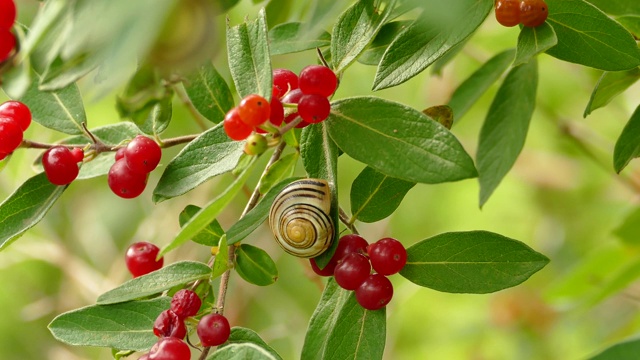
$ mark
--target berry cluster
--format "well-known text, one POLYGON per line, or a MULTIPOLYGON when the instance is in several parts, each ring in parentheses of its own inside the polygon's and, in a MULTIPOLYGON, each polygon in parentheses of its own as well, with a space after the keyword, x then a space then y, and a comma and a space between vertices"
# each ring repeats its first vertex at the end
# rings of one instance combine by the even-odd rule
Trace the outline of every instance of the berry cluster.
POLYGON ((290 123, 299 116, 302 120, 298 127, 304 127, 313 123, 318 123, 326 119, 330 112, 330 103, 328 99, 335 91, 337 87, 337 78, 334 72, 327 67, 319 65, 311 65, 306 67, 300 72, 299 76, 287 69, 273 69, 273 78, 272 98, 270 102, 258 95, 253 94, 243 98, 239 105, 228 112, 225 117, 223 125, 228 136, 235 140, 243 140, 248 138, 252 132, 263 133, 265 132, 261 127, 268 121, 272 126, 279 127, 283 122, 290 123), (285 115, 284 104, 297 106, 297 111, 285 115))
POLYGON ((147 184, 148 174, 156 168, 160 161, 162 153, 160 146, 152 139, 142 135, 138 135, 125 147, 118 150, 115 155, 115 162, 111 167, 108 174, 108 182, 109 186, 113 192, 120 197, 129 199, 139 196, 144 190, 147 184))
POLYGON ((528 27, 536 27, 542 25, 548 17, 548 8, 546 3, 542 0, 495 0, 495 15, 498 22, 503 26, 510 27, 520 24, 520 23, 528 27))
POLYGON ((16 45, 16 39, 14 35, 11 31, 11 29, 16 19, 16 7, 13 0, 0 0, 0 63, 1 63, 8 59, 16 45))
MULTIPOLYGON (((31 123, 32 117, 30 110, 26 105, 18 101, 8 101, 0 104, 0 160, 2 160, 16 149, 22 143, 23 137, 23 132, 26 131, 31 123)), ((0 44, 2 41, 0 38, 0 44)))
POLYGON ((163 258, 156 260, 157 257, 160 250, 156 245, 148 242, 136 242, 127 249, 125 256, 125 262, 128 269, 134 278, 140 276, 145 275, 151 272, 162 268, 163 264, 163 258))
POLYGON ((78 163, 82 162, 85 154, 81 148, 74 148, 70 149, 63 146, 54 146, 45 151, 42 158, 42 164, 46 175, 49 181, 55 185, 65 185, 69 184, 76 179, 79 173, 78 163))
POLYGON ((347 290, 354 290, 358 303, 364 308, 370 310, 376 310, 388 305, 393 295, 393 287, 387 276, 397 273, 403 268, 407 260, 407 253, 405 248, 398 240, 391 238, 383 238, 374 243, 369 245, 367 241, 359 235, 352 234, 340 237, 336 251, 326 267, 322 269, 318 267, 314 259, 310 260, 312 269, 320 276, 334 276, 337 284, 347 290), (371 273, 372 267, 375 273, 371 273))

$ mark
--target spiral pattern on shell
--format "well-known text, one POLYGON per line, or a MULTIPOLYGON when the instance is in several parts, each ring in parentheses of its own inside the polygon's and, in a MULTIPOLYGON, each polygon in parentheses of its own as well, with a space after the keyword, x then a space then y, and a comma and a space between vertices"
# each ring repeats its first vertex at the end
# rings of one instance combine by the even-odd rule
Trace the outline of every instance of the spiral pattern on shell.
POLYGON ((269 223, 277 243, 287 252, 297 257, 309 258, 317 256, 326 250, 330 245, 335 233, 335 227, 330 216, 331 202, 331 192, 328 183, 321 179, 304 179, 293 182, 284 188, 274 200, 270 210, 269 223))

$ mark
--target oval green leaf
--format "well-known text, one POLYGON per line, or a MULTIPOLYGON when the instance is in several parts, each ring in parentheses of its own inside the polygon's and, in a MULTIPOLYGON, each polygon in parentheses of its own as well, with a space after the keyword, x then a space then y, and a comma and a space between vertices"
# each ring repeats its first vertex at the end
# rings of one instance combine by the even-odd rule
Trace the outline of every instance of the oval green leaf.
POLYGON ((557 44, 558 40, 554 30, 549 24, 545 22, 541 25, 536 27, 523 27, 519 35, 515 59, 513 65, 514 67, 528 62, 535 56, 551 48, 557 44))
POLYGON ((407 263, 400 273, 404 277, 418 285, 440 291, 452 293, 490 293, 517 285, 527 280, 530 276, 544 267, 550 261, 547 257, 535 251, 525 244, 516 240, 497 234, 485 231, 444 233, 419 242, 407 248, 407 263))
POLYGON ((201 67, 187 78, 184 84, 185 89, 191 101, 200 114, 213 123, 218 123, 222 121, 227 113, 234 105, 233 96, 226 82, 211 63, 208 63, 201 67))
POLYGON ((608 71, 618 71, 631 69, 640 65, 640 51, 632 35, 623 27, 594 6, 582 0, 547 0, 549 11, 547 22, 554 28, 558 41, 557 45, 547 50, 548 54, 562 60, 608 71))
POLYGON ((350 193, 352 218, 351 223, 355 219, 368 223, 379 221, 389 216, 397 209, 407 192, 416 185, 415 183, 393 178, 383 174, 367 166, 356 178, 352 184, 350 193))
POLYGON ((59 90, 50 92, 40 91, 35 80, 24 95, 19 100, 26 104, 32 112, 32 120, 46 127, 68 134, 74 135, 83 134, 82 123, 87 121, 82 99, 77 86, 73 84, 59 90))
POLYGON ((241 327, 233 327, 229 338, 227 342, 219 347, 219 349, 223 348, 230 345, 238 344, 251 344, 255 345, 268 352, 274 359, 281 360, 280 355, 272 348, 254 331, 250 329, 241 327))
POLYGON ((401 20, 385 23, 380 29, 376 36, 371 43, 358 58, 357 61, 366 65, 378 65, 390 43, 392 42, 399 33, 413 22, 410 20, 401 20))
POLYGON ((613 157, 614 167, 617 173, 621 172, 632 159, 640 156, 640 104, 634 112, 622 131, 622 132, 615 144, 613 157))
POLYGON ((167 96, 154 105, 145 120, 139 123, 138 124, 140 130, 146 134, 153 135, 159 135, 167 128, 171 120, 173 112, 172 101, 174 96, 167 96))
POLYGON ((212 272, 211 279, 215 279, 231 268, 230 264, 228 260, 228 255, 229 247, 226 241, 226 235, 222 235, 218 244, 217 252, 215 255, 214 262, 212 268, 212 272))
MULTIPOLYGON (((197 243, 207 246, 217 246, 221 238, 225 233, 218 221, 215 218, 211 223, 206 226, 203 230, 194 236, 191 240, 197 243)), ((190 219, 202 209, 198 206, 192 205, 187 205, 179 215, 179 223, 181 227, 190 219)))
POLYGON ((39 222, 62 194, 67 186, 57 186, 50 183, 44 173, 40 173, 25 182, 0 205, 0 247, 0 251, 16 240, 25 232, 39 222))
POLYGON ((152 347, 157 341, 157 337, 153 334, 153 324, 158 315, 170 307, 170 297, 161 297, 156 299, 144 301, 136 301, 110 305, 95 305, 82 308, 61 314, 52 320, 48 327, 54 338, 66 344, 76 346, 89 346, 108 347, 123 350, 145 351, 152 347))
POLYGON ((349 156, 368 165, 381 173, 411 182, 424 183, 439 183, 460 180, 476 176, 476 171, 472 160, 457 139, 448 130, 419 111, 397 103, 374 97, 355 97, 340 100, 332 103, 331 115, 326 122, 331 137, 340 148, 349 156))
POLYGON ((320 29, 319 33, 309 32, 310 29, 299 22, 288 22, 276 26, 271 29, 268 34, 270 43, 269 44, 271 55, 277 55, 293 53, 322 47, 329 46, 331 41, 331 35, 324 30, 320 29))
POLYGON ((211 276, 211 269, 204 263, 189 261, 181 261, 169 265, 145 275, 134 278, 111 290, 99 296, 97 300, 97 304, 105 305, 124 302, 160 293, 173 287, 208 278, 211 276))
POLYGON ((267 286, 275 283, 278 277, 278 273, 275 262, 271 258, 265 251, 257 247, 247 244, 242 244, 236 248, 235 269, 244 280, 252 284, 260 286, 267 286))
POLYGON ((480 192, 480 207, 482 207, 514 164, 524 145, 530 122, 535 106, 538 79, 537 62, 534 60, 512 69, 509 73, 495 96, 481 130, 477 154, 477 162, 479 174, 480 192))
POLYGON ((262 347, 252 343, 241 343, 239 344, 231 344, 223 347, 215 351, 211 356, 207 357, 207 360, 235 360, 239 359, 248 360, 278 360, 282 359, 262 347))
POLYGON ((154 191, 153 198, 155 202, 160 202, 183 194, 193 189, 209 179, 234 169, 243 153, 244 142, 231 140, 226 134, 223 127, 220 123, 219 125, 201 134, 182 149, 178 155, 168 163, 154 191))
POLYGON ((636 360, 640 351, 640 339, 635 339, 622 342, 614 345, 595 356, 590 358, 589 360, 636 360))
POLYGON ((293 153, 283 156, 275 162, 268 168, 260 181, 259 188, 260 193, 263 194, 267 193, 275 184, 287 178, 292 177, 299 157, 299 152, 293 152, 293 153))
POLYGON ((640 68, 635 68, 627 71, 615 72, 604 72, 598 81, 595 88, 592 93, 589 102, 586 107, 583 116, 586 117, 592 112, 597 109, 605 106, 617 96, 634 84, 640 79, 640 68))

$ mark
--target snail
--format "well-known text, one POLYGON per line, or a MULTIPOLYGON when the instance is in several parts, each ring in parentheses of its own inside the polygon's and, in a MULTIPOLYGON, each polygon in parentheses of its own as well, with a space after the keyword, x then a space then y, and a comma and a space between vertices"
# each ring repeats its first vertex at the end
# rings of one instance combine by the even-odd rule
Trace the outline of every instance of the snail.
POLYGON ((269 219, 269 224, 277 242, 286 252, 298 257, 309 258, 317 256, 323 252, 330 246, 335 234, 335 227, 330 216, 331 202, 331 191, 328 183, 321 179, 303 179, 290 183, 276 196, 270 210, 269 219))

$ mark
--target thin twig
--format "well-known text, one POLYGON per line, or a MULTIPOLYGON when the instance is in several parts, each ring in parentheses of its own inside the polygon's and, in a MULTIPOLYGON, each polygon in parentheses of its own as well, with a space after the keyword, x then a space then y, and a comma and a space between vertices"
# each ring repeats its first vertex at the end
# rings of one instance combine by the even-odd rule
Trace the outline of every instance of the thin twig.
MULTIPOLYGON (((243 212, 240 217, 240 219, 244 217, 251 210, 256 206, 259 200, 260 196, 259 188, 263 178, 271 167, 280 157, 287 143, 281 142, 275 150, 271 157, 262 174, 259 181, 254 190, 243 212)), ((231 269, 227 269, 221 277, 218 294, 216 301, 216 309, 219 314, 223 314, 231 269)), ((228 264, 233 264, 235 261, 235 245, 230 245, 228 253, 228 264)), ((203 360, 207 357, 211 347, 205 347, 198 360, 203 360)))
MULTIPOLYGON (((84 148, 88 146, 85 144, 56 144, 44 143, 33 141, 24 138, 20 146, 20 147, 24 148, 39 149, 48 149, 57 146, 64 146, 70 148, 84 148)), ((163 140, 161 147, 165 148, 189 142, 196 138, 199 135, 186 135, 184 136, 176 137, 163 140)), ((98 140, 98 142, 93 144, 89 146, 89 149, 93 149, 97 151, 96 145, 99 144, 100 150, 99 152, 115 151, 123 146, 113 146, 106 145, 98 140)))
POLYGON ((294 128, 298 125, 303 121, 301 117, 297 117, 297 118, 286 125, 284 127, 280 128, 278 132, 280 136, 284 135, 286 132, 294 128))
POLYGON ((353 222, 350 218, 342 208, 343 207, 339 207, 339 218, 342 223, 354 234, 359 235, 359 233, 353 222))

